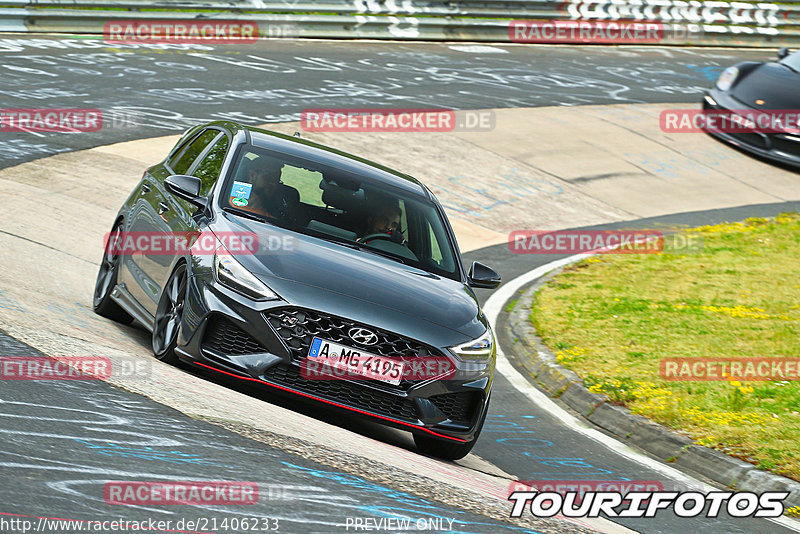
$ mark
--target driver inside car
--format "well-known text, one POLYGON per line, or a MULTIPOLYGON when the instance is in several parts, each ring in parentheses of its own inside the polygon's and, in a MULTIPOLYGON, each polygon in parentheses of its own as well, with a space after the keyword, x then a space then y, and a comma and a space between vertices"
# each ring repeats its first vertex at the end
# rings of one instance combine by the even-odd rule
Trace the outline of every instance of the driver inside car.
POLYGON ((385 204, 367 217, 367 226, 363 236, 357 241, 364 242, 372 241, 371 236, 384 235, 388 235, 391 240, 398 243, 403 243, 404 239, 400 228, 402 212, 398 206, 389 204, 385 204))

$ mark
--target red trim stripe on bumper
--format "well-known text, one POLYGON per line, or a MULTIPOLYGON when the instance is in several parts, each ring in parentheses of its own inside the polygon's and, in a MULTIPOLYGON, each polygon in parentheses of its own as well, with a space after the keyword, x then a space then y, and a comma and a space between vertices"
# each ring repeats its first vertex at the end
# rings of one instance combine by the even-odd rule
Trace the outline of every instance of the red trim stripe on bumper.
POLYGON ((305 393, 271 383, 255 378, 242 376, 232 373, 198 362, 191 362, 196 365, 233 377, 245 380, 257 382, 263 384, 288 392, 331 405, 390 422, 408 427, 418 431, 423 431, 435 436, 459 442, 466 443, 467 440, 438 433, 429 429, 391 418, 379 415, 324 399, 305 393))

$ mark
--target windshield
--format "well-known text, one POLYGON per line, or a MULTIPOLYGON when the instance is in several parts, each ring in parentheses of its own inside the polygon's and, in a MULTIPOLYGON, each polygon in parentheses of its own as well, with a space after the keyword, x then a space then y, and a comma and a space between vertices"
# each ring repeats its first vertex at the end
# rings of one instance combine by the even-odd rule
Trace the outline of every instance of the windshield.
POLYGON ((442 219, 435 205, 426 199, 407 194, 388 185, 321 164, 255 147, 245 147, 239 150, 232 173, 225 182, 221 202, 222 208, 245 217, 256 218, 302 233, 385 256, 432 273, 458 280, 455 255, 442 219))
POLYGON ((781 60, 780 59, 780 63, 785 65, 794 70, 800 73, 800 51, 796 51, 781 60))

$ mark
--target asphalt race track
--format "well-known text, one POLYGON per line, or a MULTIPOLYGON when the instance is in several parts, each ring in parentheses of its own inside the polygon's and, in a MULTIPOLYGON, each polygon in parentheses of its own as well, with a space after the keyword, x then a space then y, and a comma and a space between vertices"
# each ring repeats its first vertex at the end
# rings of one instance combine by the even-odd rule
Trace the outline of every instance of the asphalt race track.
MULTIPOLYGON (((525 530, 473 513, 467 512, 343 472, 223 430, 216 426, 192 419, 156 403, 98 382, 62 382, 33 385, 22 382, 3 384, 3 443, 1 456, 4 482, 0 489, 5 519, 49 517, 68 519, 114 520, 119 518, 103 501, 103 484, 107 481, 143 476, 159 480, 247 480, 259 483, 261 503, 252 507, 221 506, 177 512, 142 505, 125 511, 124 517, 130 521, 173 520, 173 530, 180 519, 197 522, 210 517, 259 518, 259 524, 283 532, 330 532, 353 516, 379 517, 403 511, 424 519, 453 518, 453 528, 465 532, 521 532, 525 530)), ((32 356, 37 353, 2 334, 0 340, 4 355, 32 356)))
POLYGON ((104 111, 104 129, 94 134, 69 135, 36 133, 21 137, 0 139, 0 167, 75 149, 180 132, 199 122, 225 118, 256 124, 297 120, 301 110, 312 107, 430 107, 452 109, 472 109, 566 105, 694 101, 732 60, 771 58, 772 52, 687 49, 637 49, 618 48, 458 45, 298 41, 261 41, 247 45, 153 44, 119 44, 112 48, 95 39, 34 39, 12 36, 0 40, 3 106, 11 108, 60 107, 96 108, 104 111))
MULTIPOLYGON (((494 386, 490 415, 473 454, 455 465, 417 457, 407 435, 240 385, 187 370, 154 368, 154 387, 163 387, 165 396, 143 396, 144 389, 118 387, 102 382, 52 382, 4 381, 0 387, 0 518, 133 519, 190 520, 231 517, 277 520, 281 532, 344 532, 349 517, 379 519, 403 515, 431 521, 425 529, 455 532, 553 532, 626 531, 610 523, 536 519, 508 520, 509 505, 498 499, 482 499, 474 487, 484 484, 495 496, 513 480, 611 480, 658 481, 671 490, 703 482, 636 453, 625 457, 565 425, 498 375, 494 386), (128 479, 157 480, 250 480, 260 484, 260 501, 252 507, 115 507, 103 503, 103 483, 128 479), (307 434, 306 439, 286 420, 287 431, 257 429, 244 418, 259 419, 261 411, 290 415, 307 434)), ((96 108, 104 111, 104 129, 92 134, 0 133, 0 183, 12 167, 59 154, 130 140, 178 134, 198 122, 226 118, 257 124, 296 121, 301 110, 312 107, 427 107, 466 109, 694 102, 724 67, 739 60, 772 58, 774 51, 586 47, 496 46, 272 40, 245 45, 108 45, 93 39, 7 37, 0 40, 0 108, 96 108)), ((683 519, 664 511, 655 519, 615 519, 623 527, 646 533, 702 532, 707 533, 800 532, 795 522, 729 518, 683 519)), ((742 203, 726 208, 678 213, 603 225, 645 228, 698 225, 799 210, 800 201, 742 203)), ((505 243, 466 252, 465 261, 481 260, 496 268, 507 282, 559 257, 509 254, 505 243)), ((149 352, 149 335, 135 328, 102 325, 109 345, 140 356, 149 352)), ((0 332, 0 356, 32 356, 57 339, 25 331, 27 344, 0 332)), ((0 286, 0 329, 23 336, 17 318, 26 312, 24 301, 8 298, 14 288, 0 286)), ((16 246, 3 252, 3 262, 19 261, 13 252, 41 244, 16 235, 17 222, 0 219, 0 236, 16 246)), ((96 268, 66 246, 59 257, 65 280, 96 268)), ((88 308, 89 292, 78 305, 65 281, 63 301, 51 305, 88 308)), ((61 320, 91 331, 94 319, 67 312, 61 320)), ((96 195, 103 196, 107 181, 104 175, 87 173, 85 181, 96 181, 96 195)), ((19 190, 20 201, 30 203, 30 220, 37 218, 36 198, 19 190)), ((90 220, 85 223, 104 232, 111 220, 90 220)), ((64 347, 82 347, 64 335, 64 347)), ((11 196, 0 186, 3 203, 11 196)), ((484 303, 491 292, 478 290, 484 303)))

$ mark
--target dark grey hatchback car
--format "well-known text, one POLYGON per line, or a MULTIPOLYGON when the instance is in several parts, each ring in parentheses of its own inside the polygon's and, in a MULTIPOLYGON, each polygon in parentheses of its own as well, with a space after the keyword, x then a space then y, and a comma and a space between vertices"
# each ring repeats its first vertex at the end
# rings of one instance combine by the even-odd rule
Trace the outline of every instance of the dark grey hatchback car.
POLYGON ((123 322, 137 321, 152 331, 154 356, 172 364, 181 360, 204 370, 252 382, 412 432, 419 451, 442 458, 457 459, 466 455, 477 440, 487 413, 495 365, 495 339, 472 288, 497 288, 501 279, 492 269, 476 262, 466 271, 445 213, 428 188, 414 178, 353 155, 298 138, 228 122, 215 122, 189 129, 162 162, 148 169, 117 215, 107 240, 94 294, 94 310, 101 315, 123 322))

